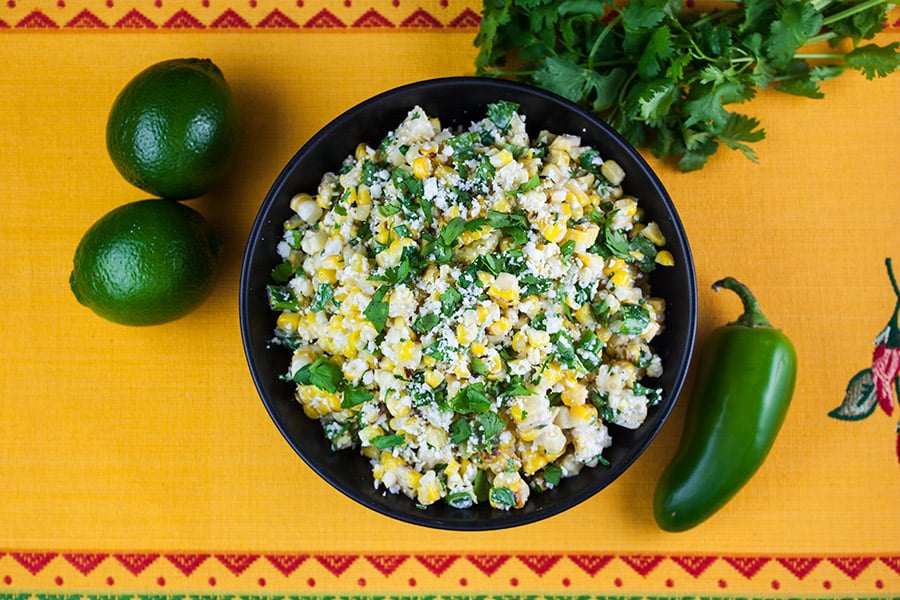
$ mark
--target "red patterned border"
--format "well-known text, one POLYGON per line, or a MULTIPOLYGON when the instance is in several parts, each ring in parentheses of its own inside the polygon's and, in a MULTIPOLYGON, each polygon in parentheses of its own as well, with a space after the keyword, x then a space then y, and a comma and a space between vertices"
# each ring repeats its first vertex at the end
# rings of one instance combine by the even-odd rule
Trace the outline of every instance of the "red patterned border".
POLYGON ((327 7, 308 6, 301 0, 293 4, 284 3, 279 7, 263 7, 252 0, 241 8, 213 8, 207 0, 197 8, 166 8, 160 0, 142 9, 132 8, 125 12, 111 0, 107 0, 105 8, 84 8, 72 15, 73 9, 61 0, 56 6, 27 8, 21 6, 14 0, 8 0, 0 8, 0 31, 50 32, 55 31, 140 31, 222 31, 237 32, 244 31, 411 30, 443 30, 454 31, 476 29, 480 24, 480 15, 470 6, 453 7, 445 0, 438 7, 427 10, 416 6, 405 8, 396 0, 389 10, 382 8, 356 8, 349 0, 327 7))
POLYGON ((801 582, 823 565, 828 565, 850 580, 855 580, 878 564, 897 578, 893 585, 900 585, 900 555, 760 555, 662 554, 640 553, 629 554, 599 553, 470 554, 448 553, 444 554, 286 553, 170 552, 111 552, 0 550, 0 582, 4 571, 14 565, 37 577, 53 565, 66 564, 85 577, 106 563, 114 563, 136 577, 153 565, 162 562, 170 565, 188 579, 203 565, 212 560, 236 577, 258 562, 265 562, 286 577, 294 576, 303 565, 316 564, 338 579, 353 565, 363 561, 385 576, 390 576, 409 560, 438 578, 454 565, 463 564, 488 577, 493 577, 504 567, 513 563, 542 578, 566 563, 574 564, 584 574, 593 577, 605 569, 627 566, 625 570, 646 579, 663 567, 675 565, 680 571, 694 579, 701 577, 715 564, 724 563, 746 580, 753 580, 766 566, 801 582))

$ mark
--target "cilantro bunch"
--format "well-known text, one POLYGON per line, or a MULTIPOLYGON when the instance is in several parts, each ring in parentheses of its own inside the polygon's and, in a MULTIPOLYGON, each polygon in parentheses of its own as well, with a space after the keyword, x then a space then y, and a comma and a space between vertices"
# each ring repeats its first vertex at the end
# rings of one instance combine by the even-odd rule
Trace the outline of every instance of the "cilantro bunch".
POLYGON ((635 146, 648 147, 656 157, 676 159, 679 170, 686 171, 701 169, 722 144, 756 161, 756 154, 750 145, 766 136, 758 120, 730 109, 753 98, 759 88, 767 88, 811 98, 824 97, 819 84, 853 68, 869 79, 886 76, 900 68, 900 42, 882 46, 866 42, 884 28, 888 0, 750 0, 723 3, 723 7, 707 13, 684 11, 682 0, 632 0, 624 4, 608 0, 485 0, 480 28, 474 42, 479 49, 475 64, 478 75, 513 78, 548 89, 595 111, 635 146), (804 52, 809 46, 825 46, 828 52, 804 52))

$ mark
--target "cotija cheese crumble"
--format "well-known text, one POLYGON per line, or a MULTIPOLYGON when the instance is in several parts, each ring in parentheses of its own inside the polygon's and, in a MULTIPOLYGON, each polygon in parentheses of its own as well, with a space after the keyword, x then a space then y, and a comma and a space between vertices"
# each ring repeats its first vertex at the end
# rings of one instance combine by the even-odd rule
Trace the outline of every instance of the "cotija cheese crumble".
POLYGON ((376 149, 361 143, 336 173, 325 173, 314 195, 301 192, 291 199, 292 216, 286 221, 267 298, 278 319, 274 338, 294 350, 287 377, 296 384, 296 398, 308 417, 319 421, 334 450, 355 448, 370 461, 375 488, 407 495, 423 507, 441 501, 459 509, 485 502, 500 510, 524 507, 532 491, 549 489, 584 468, 608 464, 602 453, 612 444, 608 424, 637 429, 662 391, 642 382, 661 376, 661 360, 650 345, 664 323, 664 300, 650 296, 646 274, 658 265, 673 265, 658 224, 644 221, 638 200, 622 193, 623 169, 575 136, 543 132, 530 140, 518 104, 502 101, 486 106, 486 117, 454 132, 416 106, 376 149))

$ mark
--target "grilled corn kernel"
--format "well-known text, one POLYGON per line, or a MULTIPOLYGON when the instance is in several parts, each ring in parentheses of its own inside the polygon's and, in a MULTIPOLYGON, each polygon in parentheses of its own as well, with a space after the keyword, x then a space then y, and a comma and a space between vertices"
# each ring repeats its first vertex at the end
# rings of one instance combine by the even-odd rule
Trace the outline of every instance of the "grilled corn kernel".
POLYGON ((598 420, 598 409, 592 404, 586 403, 578 405, 569 408, 569 416, 574 427, 593 424, 598 420))
POLYGON ((561 221, 557 221, 550 224, 541 229, 541 233, 546 240, 552 243, 558 243, 563 239, 567 231, 567 226, 561 221))
POLYGON ((280 313, 277 319, 276 326, 283 331, 294 332, 298 330, 300 316, 298 313, 285 311, 280 313))
POLYGON ((337 282, 337 273, 335 269, 331 269, 321 268, 316 273, 316 281, 319 283, 324 283, 333 284, 337 282))
POLYGON ((624 170, 616 161, 610 160, 606 160, 602 165, 600 171, 604 178, 612 184, 612 185, 617 186, 624 180, 625 174, 624 170))
POLYGON ((675 261, 673 256, 669 250, 663 250, 658 252, 655 259, 656 263, 662 266, 673 266, 675 261))
POLYGON ((366 185, 360 185, 357 189, 356 200, 357 206, 367 206, 371 205, 371 193, 369 189, 366 185))
POLYGON ((462 345, 467 345, 476 339, 477 332, 477 328, 473 325, 463 323, 459 323, 456 328, 456 338, 458 343, 462 345))
POLYGON ((490 161, 491 165, 495 168, 500 168, 505 165, 513 161, 514 159, 513 155, 506 149, 503 149, 490 157, 490 161))
POLYGON ((568 385, 564 385, 560 398, 565 405, 572 407, 585 405, 588 395, 587 387, 577 382, 568 385))
POLYGON ((513 350, 519 354, 523 354, 527 351, 528 343, 528 338, 526 334, 523 330, 519 330, 513 335, 511 345, 513 350))
POLYGON ((422 180, 431 175, 432 169, 430 160, 424 156, 420 156, 413 160, 413 174, 416 179, 422 180))
POLYGON ((660 229, 658 224, 654 221, 647 224, 644 227, 640 232, 640 234, 647 238, 657 246, 663 246, 666 242, 664 235, 660 229))
POLYGON ((502 316, 501 318, 493 322, 487 329, 490 334, 496 336, 501 336, 508 332, 511 328, 511 324, 508 318, 502 316))
POLYGON ((550 342, 550 335, 547 331, 528 328, 526 331, 526 335, 529 343, 532 347, 539 348, 548 345, 550 342))
POLYGON ((430 369, 425 373, 424 380, 430 387, 435 388, 441 385, 444 380, 444 375, 440 372, 433 369, 430 369))
POLYGON ((518 281, 515 276, 509 273, 499 273, 487 290, 487 294, 500 305, 505 306, 510 306, 518 304, 520 295, 518 281))

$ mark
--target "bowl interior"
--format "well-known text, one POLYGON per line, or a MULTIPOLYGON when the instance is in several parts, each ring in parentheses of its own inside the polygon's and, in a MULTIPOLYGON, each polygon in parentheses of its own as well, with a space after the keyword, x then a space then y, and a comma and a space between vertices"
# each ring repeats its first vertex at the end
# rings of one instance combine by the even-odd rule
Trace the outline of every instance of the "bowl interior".
POLYGON ((332 121, 304 145, 284 168, 264 200, 250 234, 242 269, 239 307, 243 341, 249 369, 266 409, 285 438, 311 469, 344 494, 377 512, 414 524, 445 529, 482 530, 516 526, 552 516, 587 499, 617 478, 636 460, 654 438, 673 407, 687 371, 694 342, 697 315, 695 274, 687 238, 667 192, 641 156, 607 125, 560 97, 539 89, 515 83, 482 78, 460 77, 430 80, 397 88, 369 99, 332 121), (604 158, 614 158, 626 171, 625 192, 637 198, 648 218, 657 221, 675 259, 675 267, 657 268, 650 277, 653 294, 664 298, 668 304, 664 332, 654 340, 654 347, 663 360, 664 374, 655 384, 663 388, 663 400, 650 410, 647 420, 637 431, 611 426, 613 445, 605 454, 611 465, 582 471, 578 476, 566 479, 553 491, 533 494, 524 509, 506 512, 493 510, 485 504, 462 510, 437 503, 422 511, 406 496, 385 494, 374 488, 368 461, 354 452, 333 453, 318 423, 307 418, 293 396, 293 384, 280 380, 290 364, 290 351, 271 342, 276 316, 267 305, 266 290, 272 268, 280 261, 276 251, 284 220, 290 216, 289 199, 299 191, 314 192, 324 172, 338 169, 343 159, 362 141, 375 146, 418 104, 445 127, 464 126, 483 117, 486 105, 501 99, 518 102, 532 137, 540 130, 581 135, 583 143, 594 146, 604 158))

